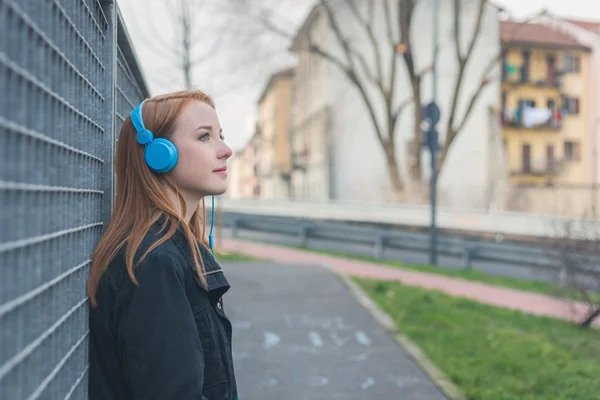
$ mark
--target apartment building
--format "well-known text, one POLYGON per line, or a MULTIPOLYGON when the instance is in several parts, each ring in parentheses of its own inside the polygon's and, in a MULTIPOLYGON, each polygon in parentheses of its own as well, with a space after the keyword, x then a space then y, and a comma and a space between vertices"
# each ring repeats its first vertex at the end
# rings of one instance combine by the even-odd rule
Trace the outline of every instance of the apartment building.
POLYGON ((289 198, 291 190, 292 164, 290 132, 292 80, 294 76, 294 68, 286 68, 271 75, 265 85, 257 102, 257 119, 251 137, 246 145, 237 152, 231 163, 232 175, 231 179, 236 182, 231 184, 230 197, 235 198, 289 198))
POLYGON ((502 54, 503 68, 501 92, 502 122, 510 180, 515 197, 508 207, 522 211, 557 214, 582 215, 595 209, 597 200, 591 184, 597 180, 597 165, 595 152, 597 147, 594 122, 598 118, 596 98, 598 94, 597 78, 593 62, 593 43, 582 40, 558 23, 546 21, 524 24, 512 21, 502 21, 501 26, 502 54))
POLYGON ((286 68, 270 76, 258 100, 258 127, 261 137, 257 155, 258 163, 257 177, 260 185, 260 198, 288 198, 290 194, 291 170, 290 133, 291 103, 291 90, 294 68, 286 68))
POLYGON ((587 105, 586 110, 587 117, 584 122, 586 141, 590 145, 581 148, 582 154, 590 160, 587 164, 589 169, 587 184, 579 184, 576 188, 564 189, 569 191, 571 197, 575 196, 579 199, 571 203, 579 205, 578 215, 585 213, 589 215, 597 216, 600 209, 600 197, 597 192, 597 187, 600 182, 600 164, 598 160, 598 149, 600 145, 600 33, 600 21, 586 21, 566 18, 550 14, 540 19, 540 23, 574 38, 592 51, 586 56, 589 57, 589 73, 585 76, 581 96, 581 100, 587 105))
POLYGON ((590 49, 570 36, 540 24, 522 24, 510 21, 501 21, 501 37, 503 45, 503 68, 501 95, 502 121, 512 185, 533 184, 543 185, 561 182, 587 182, 589 178, 589 158, 584 150, 590 147, 589 137, 586 133, 586 125, 589 103, 585 101, 590 72, 590 49))

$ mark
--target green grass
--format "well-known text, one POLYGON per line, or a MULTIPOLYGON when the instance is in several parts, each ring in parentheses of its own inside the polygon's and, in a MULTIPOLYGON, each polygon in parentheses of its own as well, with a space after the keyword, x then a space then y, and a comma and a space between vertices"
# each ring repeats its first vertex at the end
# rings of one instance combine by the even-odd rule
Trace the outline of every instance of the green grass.
POLYGON ((215 258, 219 262, 252 262, 261 261, 260 259, 242 254, 238 253, 234 253, 220 254, 217 253, 215 258))
MULTIPOLYGON (((286 245, 289 247, 321 254, 356 260, 360 260, 392 267, 423 272, 452 277, 472 281, 529 292, 554 296, 562 296, 567 298, 579 300, 577 294, 568 292, 559 286, 544 281, 528 280, 495 276, 480 271, 472 270, 457 270, 429 265, 412 265, 390 260, 378 260, 373 257, 355 255, 344 253, 318 249, 302 246, 286 245)), ((600 302, 600 294, 597 297, 600 302)))
POLYGON ((585 400, 600 399, 600 332, 596 329, 583 330, 564 321, 527 315, 514 311, 494 307, 432 291, 405 286, 399 283, 371 281, 357 278, 356 282, 392 317, 401 331, 417 344, 439 369, 464 392, 469 400, 585 400))

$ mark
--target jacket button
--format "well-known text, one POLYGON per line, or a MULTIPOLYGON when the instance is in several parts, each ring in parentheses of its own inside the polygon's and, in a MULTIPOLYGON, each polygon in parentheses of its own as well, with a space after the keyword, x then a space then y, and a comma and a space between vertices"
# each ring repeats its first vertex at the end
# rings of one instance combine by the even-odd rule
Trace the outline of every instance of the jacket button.
POLYGON ((220 307, 222 307, 220 302, 217 303, 217 308, 220 309, 222 308, 220 307))

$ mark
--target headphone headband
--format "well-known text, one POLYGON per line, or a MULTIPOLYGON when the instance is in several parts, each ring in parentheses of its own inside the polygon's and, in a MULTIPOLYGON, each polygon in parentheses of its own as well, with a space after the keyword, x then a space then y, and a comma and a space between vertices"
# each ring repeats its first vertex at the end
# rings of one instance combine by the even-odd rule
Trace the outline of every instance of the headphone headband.
POLYGON ((149 145, 153 140, 153 135, 151 131, 145 128, 143 121, 142 113, 143 105, 146 100, 145 100, 137 106, 131 113, 131 119, 134 126, 137 132, 136 138, 139 143, 143 145, 149 145))
POLYGON ((145 130, 145 127, 143 121, 142 114, 143 104, 144 104, 146 100, 145 100, 136 107, 135 107, 131 113, 131 119, 136 131, 140 132, 145 130))

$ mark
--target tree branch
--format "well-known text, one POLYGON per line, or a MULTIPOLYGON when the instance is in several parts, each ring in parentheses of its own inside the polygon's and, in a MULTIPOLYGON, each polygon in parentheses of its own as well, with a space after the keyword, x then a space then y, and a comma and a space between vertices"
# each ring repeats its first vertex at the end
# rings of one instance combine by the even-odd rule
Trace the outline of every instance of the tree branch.
POLYGON ((415 65, 412 53, 410 34, 412 16, 414 9, 414 0, 398 0, 398 26, 400 27, 401 35, 401 43, 405 46, 405 50, 402 54, 404 60, 411 80, 414 80, 420 77, 415 70, 415 65))
POLYGON ((293 39, 294 35, 293 33, 284 30, 275 25, 271 19, 264 10, 261 10, 258 16, 257 15, 258 20, 262 23, 263 27, 272 32, 278 35, 289 39, 293 39))
MULTIPOLYGON (((480 83, 475 91, 470 98, 465 111, 462 117, 456 126, 455 125, 457 107, 459 94, 467 65, 472 55, 477 38, 480 36, 483 17, 487 0, 480 0, 477 17, 473 34, 471 38, 467 52, 463 56, 459 49, 459 41, 457 41, 457 32, 460 28, 460 24, 457 21, 461 14, 456 11, 460 9, 460 0, 455 0, 454 16, 455 36, 455 44, 458 56, 459 69, 454 89, 449 118, 447 124, 445 141, 439 163, 440 169, 443 164, 451 144, 464 127, 478 99, 485 88, 493 80, 490 76, 500 60, 502 59, 503 50, 501 48, 496 56, 492 58, 485 68, 480 83)), ((523 26, 538 16, 542 15, 546 12, 542 10, 521 22, 511 33, 509 41, 516 36, 516 35, 523 26)))
POLYGON ((468 47, 467 52, 464 57, 465 60, 468 60, 470 58, 475 46, 477 39, 480 35, 483 19, 487 3, 487 0, 480 0, 478 12, 474 32, 468 47))
MULTIPOLYGON (((381 89, 384 90, 383 86, 381 85, 383 80, 383 72, 381 56, 381 50, 377 40, 374 33, 371 23, 369 19, 365 20, 360 14, 360 10, 354 0, 346 0, 347 3, 352 12, 355 16, 357 20, 366 32, 373 49, 375 60, 377 78, 376 82, 379 82, 381 89)), ((374 14, 374 2, 370 1, 368 5, 369 7, 371 18, 374 14)), ((358 52, 356 54, 362 54, 358 52)))
POLYGON ((413 98, 409 97, 400 103, 394 112, 393 111, 390 130, 390 135, 393 140, 394 136, 395 128, 399 119, 400 115, 401 115, 405 108, 413 102, 413 98))
POLYGON ((464 64, 464 60, 460 48, 460 10, 461 0, 454 0, 453 15, 453 32, 456 57, 458 61, 460 69, 464 64))
MULTIPOLYGON (((366 90, 358 77, 352 56, 352 51, 347 41, 343 35, 332 10, 327 0, 320 0, 320 4, 324 9, 329 22, 337 40, 340 45, 347 60, 348 64, 343 70, 351 81, 356 87, 358 89, 372 120, 376 135, 382 146, 385 146, 385 140, 382 133, 382 130, 378 122, 376 114, 371 101, 366 90)), ((323 51, 321 54, 325 58, 330 60, 336 58, 323 51)), ((339 61, 336 65, 340 66, 339 61)))
POLYGON ((353 54, 357 59, 363 70, 368 80, 372 82, 375 85, 382 91, 384 91, 383 86, 382 88, 382 83, 378 78, 374 76, 370 68, 366 59, 363 54, 359 51, 355 50, 353 54))
MULTIPOLYGON (((457 110, 460 91, 466 68, 477 39, 480 35, 481 25, 487 0, 479 0, 479 6, 476 19, 475 28, 469 42, 469 47, 465 56, 463 56, 460 50, 460 22, 461 0, 454 0, 454 28, 455 48, 457 56, 458 66, 459 67, 454 87, 452 101, 446 131, 446 135, 443 154, 445 154, 447 149, 454 139, 458 131, 453 128, 457 110)), ((483 89, 482 85, 479 86, 479 93, 483 89)))
POLYGON ((395 39, 392 26, 392 15, 388 1, 384 1, 384 10, 386 17, 386 30, 389 44, 392 48, 391 47, 392 54, 390 62, 390 76, 388 85, 385 89, 387 99, 388 97, 391 104, 393 100, 394 89, 396 84, 397 68, 397 64, 398 58, 396 54, 396 47, 399 41, 395 39))
POLYGON ((462 130, 476 103, 479 97, 483 90, 491 81, 490 79, 484 78, 480 83, 470 100, 463 116, 458 125, 453 130, 454 134, 452 138, 453 140, 455 135, 462 130))

